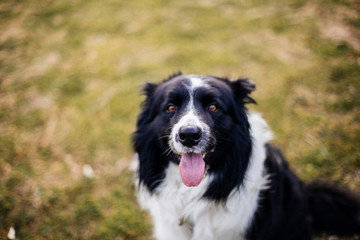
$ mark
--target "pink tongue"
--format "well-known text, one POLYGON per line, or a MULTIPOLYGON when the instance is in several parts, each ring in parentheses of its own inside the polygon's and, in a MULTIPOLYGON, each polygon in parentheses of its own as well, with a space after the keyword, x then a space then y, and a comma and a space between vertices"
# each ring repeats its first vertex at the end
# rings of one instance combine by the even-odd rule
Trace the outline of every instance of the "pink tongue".
POLYGON ((203 159, 201 154, 199 154, 191 153, 181 154, 181 158, 179 167, 181 176, 184 184, 187 186, 191 187, 199 185, 204 175, 205 163, 203 159))

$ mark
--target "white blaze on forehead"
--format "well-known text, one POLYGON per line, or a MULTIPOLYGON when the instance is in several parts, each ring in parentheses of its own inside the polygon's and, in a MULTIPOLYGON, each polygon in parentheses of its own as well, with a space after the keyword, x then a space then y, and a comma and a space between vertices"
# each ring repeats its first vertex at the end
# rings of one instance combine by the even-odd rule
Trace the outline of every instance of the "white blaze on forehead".
POLYGON ((190 84, 191 84, 189 89, 190 99, 189 103, 187 107, 188 108, 188 112, 192 112, 191 111, 195 112, 194 105, 194 97, 193 99, 194 90, 201 87, 205 88, 208 87, 208 86, 205 80, 195 75, 190 75, 190 84))
POLYGON ((201 120, 199 115, 198 115, 194 105, 194 99, 193 95, 196 88, 205 87, 207 86, 205 81, 202 79, 196 76, 190 76, 190 83, 191 85, 189 91, 190 99, 188 104, 186 108, 186 112, 182 118, 180 120, 178 124, 186 125, 187 124, 201 127, 201 120))
POLYGON ((190 78, 191 86, 191 91, 192 91, 197 88, 201 87, 205 87, 207 86, 205 80, 195 76, 191 76, 190 78))

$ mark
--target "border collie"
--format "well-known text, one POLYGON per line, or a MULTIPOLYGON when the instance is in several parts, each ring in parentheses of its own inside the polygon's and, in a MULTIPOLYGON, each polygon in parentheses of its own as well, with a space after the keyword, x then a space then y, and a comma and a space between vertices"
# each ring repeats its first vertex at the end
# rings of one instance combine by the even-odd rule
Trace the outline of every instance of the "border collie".
POLYGON ((180 73, 170 77, 159 84, 147 83, 143 89, 146 95, 137 123, 137 129, 133 136, 134 148, 137 154, 137 163, 138 198, 142 207, 150 212, 154 225, 154 235, 156 239, 167 240, 193 239, 202 240, 258 239, 291 240, 301 240, 312 239, 313 233, 326 232, 333 234, 358 234, 360 230, 360 203, 358 198, 332 187, 316 184, 305 184, 290 170, 280 150, 269 144, 272 135, 266 123, 259 114, 247 110, 245 104, 256 102, 249 96, 256 86, 247 79, 237 79, 232 81, 228 79, 204 75, 184 75, 180 73))

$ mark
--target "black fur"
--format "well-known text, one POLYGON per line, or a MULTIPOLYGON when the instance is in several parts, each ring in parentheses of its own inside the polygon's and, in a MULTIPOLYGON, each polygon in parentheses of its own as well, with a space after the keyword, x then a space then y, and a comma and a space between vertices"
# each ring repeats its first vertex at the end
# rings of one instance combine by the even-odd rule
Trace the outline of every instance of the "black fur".
MULTIPOLYGON (((332 187, 314 184, 309 185, 302 182, 289 168, 280 150, 267 144, 267 157, 265 163, 266 172, 271 176, 268 189, 261 191, 259 206, 252 221, 251 225, 246 234, 247 239, 302 239, 311 239, 314 232, 320 232, 324 231, 337 234, 356 234, 360 232, 360 205, 358 199, 332 187)), ((242 186, 252 150, 253 152, 249 125, 245 104, 256 102, 248 95, 255 89, 255 85, 247 79, 238 79, 234 81, 212 76, 204 76, 212 87, 211 89, 200 89, 194 93, 199 105, 206 105, 214 101, 222 108, 215 114, 203 113, 202 116, 210 127, 214 140, 211 146, 216 146, 214 151, 209 153, 204 159, 209 171, 214 177, 203 197, 211 201, 224 202, 229 196, 230 192, 242 186)), ((133 138, 135 151, 139 154, 139 180, 153 193, 165 177, 165 170, 170 162, 178 163, 178 157, 168 147, 168 136, 173 125, 178 119, 178 114, 165 112, 167 104, 171 102, 177 106, 180 110, 190 97, 187 92, 182 90, 187 83, 187 76, 179 73, 169 77, 160 84, 147 83, 143 90, 146 95, 137 123, 137 129, 133 138)))
POLYGON ((307 186, 307 190, 308 202, 313 222, 313 229, 317 232, 327 232, 339 235, 354 234, 358 234, 360 231, 360 208, 359 199, 352 194, 340 189, 336 186, 320 183, 312 183, 307 186))
POLYGON ((271 177, 271 181, 268 189, 261 192, 261 200, 251 227, 248 231, 247 236, 248 239, 297 239, 301 240, 306 239, 312 239, 313 233, 323 233, 343 235, 352 235, 360 233, 360 201, 354 196, 333 186, 326 185, 318 183, 305 184, 290 170, 280 150, 270 145, 267 145, 267 158, 265 162, 266 168, 271 177))
POLYGON ((312 229, 311 225, 312 219, 309 210, 305 194, 306 190, 306 186, 295 176, 289 168, 280 150, 267 144, 267 158, 265 161, 266 170, 271 176, 269 188, 261 192, 259 206, 251 227, 248 232, 247 239, 267 239, 271 240, 288 239, 296 240, 311 239, 312 233, 312 229))

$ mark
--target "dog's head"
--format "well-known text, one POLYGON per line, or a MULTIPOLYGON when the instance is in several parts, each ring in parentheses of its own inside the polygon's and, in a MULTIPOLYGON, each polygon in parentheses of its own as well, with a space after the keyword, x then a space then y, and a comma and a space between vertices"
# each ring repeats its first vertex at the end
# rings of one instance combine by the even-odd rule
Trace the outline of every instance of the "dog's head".
POLYGON ((144 146, 145 142, 141 146, 136 144, 138 136, 147 131, 147 140, 154 136, 158 144, 159 152, 163 157, 173 161, 178 161, 181 175, 185 186, 197 186, 203 177, 206 165, 211 170, 216 168, 220 165, 222 160, 218 159, 228 147, 233 145, 235 140, 229 136, 235 133, 244 138, 249 138, 249 128, 246 115, 245 103, 254 102, 248 95, 256 88, 254 84, 246 79, 229 80, 212 76, 175 74, 160 84, 147 83, 144 88, 147 97, 143 105, 142 112, 139 117, 137 125, 138 129, 135 135, 135 146, 137 153, 144 146))

